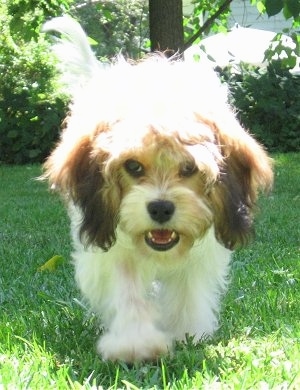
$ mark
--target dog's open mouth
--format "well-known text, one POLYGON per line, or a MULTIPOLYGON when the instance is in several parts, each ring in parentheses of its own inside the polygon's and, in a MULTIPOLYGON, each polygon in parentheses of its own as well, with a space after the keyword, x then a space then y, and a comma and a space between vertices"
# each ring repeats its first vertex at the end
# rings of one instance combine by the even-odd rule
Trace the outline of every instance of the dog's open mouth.
POLYGON ((179 239, 179 235, 176 231, 172 230, 162 229, 156 229, 146 232, 145 236, 145 240, 148 245, 153 249, 159 251, 164 251, 168 250, 172 248, 178 243, 179 239))

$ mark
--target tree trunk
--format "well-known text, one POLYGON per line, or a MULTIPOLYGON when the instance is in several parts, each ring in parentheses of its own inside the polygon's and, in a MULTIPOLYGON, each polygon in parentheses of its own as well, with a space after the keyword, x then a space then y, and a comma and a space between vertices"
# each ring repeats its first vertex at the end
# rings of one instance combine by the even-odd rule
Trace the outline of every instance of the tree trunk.
POLYGON ((151 51, 164 51, 167 55, 171 55, 182 50, 184 44, 183 21, 182 0, 149 0, 149 19, 150 31, 151 51))

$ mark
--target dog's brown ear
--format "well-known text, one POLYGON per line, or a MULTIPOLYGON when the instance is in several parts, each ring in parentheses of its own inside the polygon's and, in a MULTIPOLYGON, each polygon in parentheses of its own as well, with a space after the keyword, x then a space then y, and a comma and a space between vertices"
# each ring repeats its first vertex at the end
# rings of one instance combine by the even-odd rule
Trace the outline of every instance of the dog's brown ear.
POLYGON ((100 151, 94 152, 92 146, 92 141, 89 136, 84 136, 72 145, 61 142, 49 157, 45 164, 45 173, 44 177, 48 178, 53 187, 63 194, 67 201, 72 201, 81 210, 82 218, 80 229, 80 239, 86 245, 95 245, 100 247, 104 250, 108 250, 116 241, 115 231, 118 219, 119 201, 118 190, 107 184, 103 171, 105 163, 108 157, 106 153, 100 151))
POLYGON ((215 130, 216 138, 223 156, 223 163, 219 180, 212 192, 213 202, 216 208, 215 212, 216 218, 215 223, 216 235, 221 242, 228 248, 233 249, 239 246, 246 244, 253 233, 252 225, 253 211, 254 211, 259 191, 268 191, 271 189, 273 180, 272 161, 268 156, 262 146, 241 127, 234 117, 227 126, 216 125, 215 130))

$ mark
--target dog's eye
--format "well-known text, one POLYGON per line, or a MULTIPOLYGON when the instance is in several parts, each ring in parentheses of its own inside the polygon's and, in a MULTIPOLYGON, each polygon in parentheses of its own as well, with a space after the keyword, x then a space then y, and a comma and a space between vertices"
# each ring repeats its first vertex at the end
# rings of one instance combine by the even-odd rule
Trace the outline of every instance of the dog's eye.
POLYGON ((140 177, 144 175, 145 170, 143 165, 139 162, 136 160, 130 159, 125 162, 124 166, 126 170, 131 176, 136 177, 140 177))
POLYGON ((188 161, 184 163, 180 166, 180 168, 179 173, 180 177, 189 177, 193 175, 198 169, 194 162, 188 161))

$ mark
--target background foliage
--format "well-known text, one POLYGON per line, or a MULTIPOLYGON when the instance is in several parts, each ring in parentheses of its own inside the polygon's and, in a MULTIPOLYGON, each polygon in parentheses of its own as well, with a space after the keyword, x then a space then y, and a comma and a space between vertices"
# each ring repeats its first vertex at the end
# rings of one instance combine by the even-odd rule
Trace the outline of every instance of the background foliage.
POLYGON ((0 63, 1 74, 0 95, 0 162, 11 163, 22 163, 42 161, 48 153, 58 135, 60 124, 65 108, 65 98, 58 93, 54 59, 49 50, 49 45, 39 30, 42 20, 51 15, 54 16, 60 14, 64 9, 62 1, 40 1, 38 7, 32 7, 34 2, 29 6, 29 1, 15 1, 1 2, 0 7, 0 63))
POLYGON ((112 57, 121 52, 122 54, 133 58, 137 58, 141 56, 141 52, 147 51, 150 47, 148 25, 148 10, 147 1, 139 0, 120 0, 116 1, 110 0, 105 0, 93 2, 87 2, 83 3, 78 0, 74 2, 74 7, 70 10, 70 14, 81 22, 84 29, 87 33, 96 42, 93 48, 98 57, 112 57))
POLYGON ((42 51, 43 44, 41 42, 39 47, 34 43, 29 44, 18 52, 17 61, 15 56, 16 49, 8 46, 5 51, 1 50, 0 58, 5 61, 6 73, 2 79, 0 95, 0 159, 8 163, 22 163, 40 161, 46 157, 52 144, 57 138, 59 127, 65 108, 64 100, 55 91, 53 79, 55 71, 48 65, 52 59, 50 55, 42 51))
POLYGON ((225 69, 221 73, 226 83, 227 81, 231 94, 231 103, 236 109, 239 118, 246 128, 271 151, 300 151, 300 76, 291 74, 288 69, 281 69, 280 64, 274 62, 266 68, 257 68, 241 64, 238 71, 232 72, 230 68, 225 69))
MULTIPOLYGON (((42 162, 57 139, 62 119, 65 114, 68 98, 60 94, 55 67, 55 62, 50 52, 48 38, 41 34, 41 26, 49 18, 67 13, 79 19, 89 35, 95 42, 94 50, 99 57, 112 57, 120 52, 135 58, 140 57, 144 52, 149 50, 148 12, 147 1, 141 0, 104 0, 94 1, 68 0, 7 0, 0 3, 0 70, 1 74, 0 93, 0 163, 23 163, 42 162)), ((264 74, 258 70, 249 72, 244 69, 242 74, 223 77, 230 83, 234 101, 244 122, 271 150, 295 150, 295 145, 299 144, 297 135, 299 126, 299 78, 290 75, 264 74)), ((202 36, 197 33, 206 18, 212 18, 219 8, 231 0, 196 0, 194 14, 190 17, 184 19, 185 37, 188 42, 190 36, 202 36)), ((269 16, 281 12, 290 20, 294 28, 300 25, 299 11, 300 5, 299 0, 251 0, 257 7, 260 12, 267 12, 269 16)), ((219 32, 227 28, 228 11, 223 11, 204 32, 219 32)), ((299 51, 299 34, 293 35, 299 51)))

